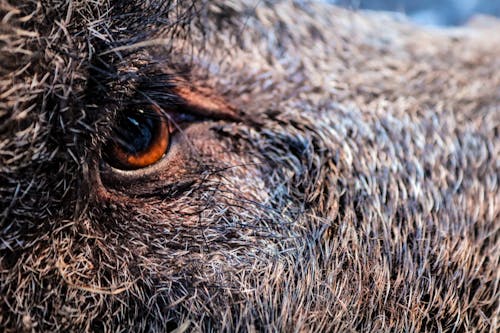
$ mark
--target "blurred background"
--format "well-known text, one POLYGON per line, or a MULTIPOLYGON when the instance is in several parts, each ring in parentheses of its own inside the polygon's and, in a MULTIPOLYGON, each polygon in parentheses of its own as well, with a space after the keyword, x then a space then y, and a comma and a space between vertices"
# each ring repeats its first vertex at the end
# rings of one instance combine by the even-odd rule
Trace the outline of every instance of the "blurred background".
POLYGON ((488 14, 500 17, 500 0, 326 0, 328 1, 347 8, 392 11, 403 13, 409 16, 411 20, 423 25, 440 26, 453 26, 465 24, 474 14, 488 14))

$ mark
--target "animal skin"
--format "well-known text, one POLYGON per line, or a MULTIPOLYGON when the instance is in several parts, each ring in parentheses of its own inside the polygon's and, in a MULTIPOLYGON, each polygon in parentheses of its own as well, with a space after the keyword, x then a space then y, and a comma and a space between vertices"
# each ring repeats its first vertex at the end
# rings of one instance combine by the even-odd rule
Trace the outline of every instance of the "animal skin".
POLYGON ((468 331, 497 332, 500 328, 500 157, 500 24, 492 19, 453 29, 424 28, 388 14, 353 12, 317 2, 264 1, 68 0, 0 0, 0 327, 3 332, 94 332, 237 331, 318 332, 370 331, 377 332, 468 331), (121 127, 119 120, 129 110, 153 108, 165 116, 175 114, 179 119, 168 150, 160 161, 143 168, 125 171, 113 166, 107 151, 121 127))

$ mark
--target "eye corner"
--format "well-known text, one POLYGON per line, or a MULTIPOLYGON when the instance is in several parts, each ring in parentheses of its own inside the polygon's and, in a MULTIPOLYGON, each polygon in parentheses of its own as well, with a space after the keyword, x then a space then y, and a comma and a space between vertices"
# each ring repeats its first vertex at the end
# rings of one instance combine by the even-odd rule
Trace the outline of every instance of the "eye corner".
POLYGON ((179 85, 170 92, 175 98, 171 97, 168 104, 154 101, 150 98, 132 101, 116 114, 108 139, 102 147, 102 161, 107 164, 113 169, 125 172, 136 172, 158 163, 169 152, 174 134, 178 131, 182 131, 187 125, 206 120, 235 121, 241 121, 239 112, 222 98, 209 89, 186 85, 179 85))

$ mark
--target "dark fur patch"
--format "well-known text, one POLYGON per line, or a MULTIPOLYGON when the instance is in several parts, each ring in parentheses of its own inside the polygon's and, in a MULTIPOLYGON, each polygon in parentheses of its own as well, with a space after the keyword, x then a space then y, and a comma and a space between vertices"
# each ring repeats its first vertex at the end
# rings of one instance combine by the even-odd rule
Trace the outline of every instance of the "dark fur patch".
POLYGON ((459 30, 426 30, 381 14, 354 13, 319 3, 237 1, 0 1, 0 326, 6 331, 273 331, 494 331, 498 330, 499 203, 500 49, 496 22, 490 27, 470 27, 459 30), (121 174, 107 170, 101 154, 119 112, 151 103, 186 114, 195 113, 197 118, 178 133, 172 149, 158 165, 137 175, 121 174), (218 110, 201 110, 205 104, 231 110, 231 115, 213 116, 218 110), (188 100, 201 91, 205 94, 196 104, 188 100))

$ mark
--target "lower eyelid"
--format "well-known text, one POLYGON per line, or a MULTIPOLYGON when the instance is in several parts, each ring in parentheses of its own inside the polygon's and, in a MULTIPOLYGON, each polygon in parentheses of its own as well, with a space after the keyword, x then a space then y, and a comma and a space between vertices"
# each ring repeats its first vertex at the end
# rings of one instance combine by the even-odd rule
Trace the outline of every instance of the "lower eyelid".
POLYGON ((122 185, 135 183, 139 181, 150 181, 156 177, 160 173, 167 177, 177 178, 182 172, 182 167, 186 165, 186 159, 190 158, 186 156, 186 151, 181 143, 182 139, 182 134, 178 132, 173 133, 171 138, 169 151, 165 154, 155 163, 141 169, 129 170, 124 170, 115 168, 108 164, 101 165, 101 173, 105 181, 109 181, 111 183, 118 183, 122 185))

